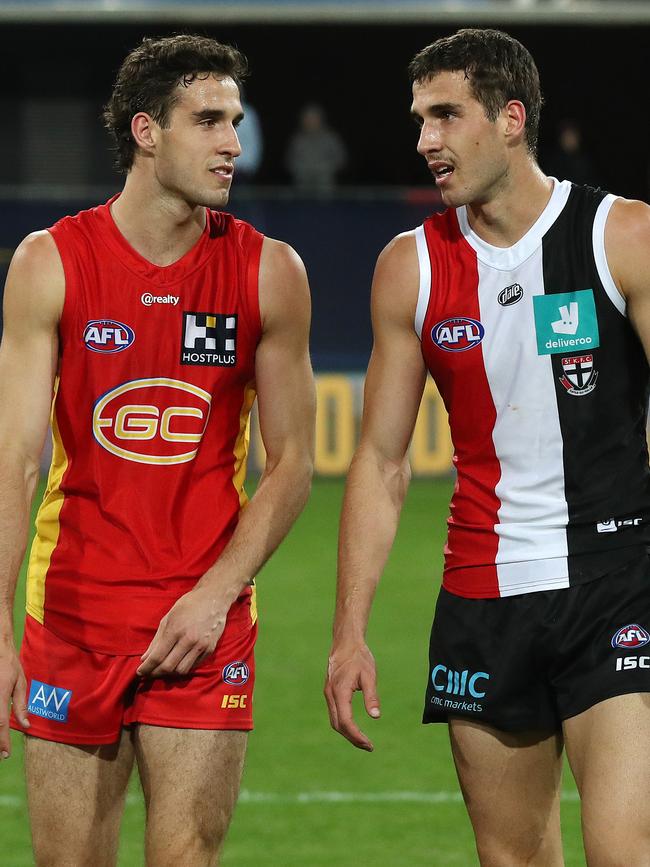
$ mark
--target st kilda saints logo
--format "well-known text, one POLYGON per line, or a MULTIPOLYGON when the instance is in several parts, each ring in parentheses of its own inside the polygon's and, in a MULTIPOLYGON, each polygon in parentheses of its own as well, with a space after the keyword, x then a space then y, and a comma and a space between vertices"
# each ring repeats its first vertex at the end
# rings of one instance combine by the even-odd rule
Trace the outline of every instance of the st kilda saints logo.
POLYGON ((559 379, 569 395, 580 396, 588 394, 595 389, 599 373, 594 369, 593 354, 580 355, 564 357, 561 360, 563 374, 559 379))
POLYGON ((237 314, 229 314, 198 312, 183 312, 182 340, 180 361, 181 365, 202 365, 226 367, 234 367, 236 363, 237 314))

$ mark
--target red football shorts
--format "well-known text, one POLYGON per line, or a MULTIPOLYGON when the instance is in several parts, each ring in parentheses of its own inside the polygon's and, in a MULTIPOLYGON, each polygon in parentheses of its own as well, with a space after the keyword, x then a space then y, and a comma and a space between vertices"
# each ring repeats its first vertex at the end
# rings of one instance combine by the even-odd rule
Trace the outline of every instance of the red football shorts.
POLYGON ((235 601, 229 613, 224 632, 213 653, 187 676, 142 679, 135 674, 140 662, 140 656, 113 656, 89 651, 60 639, 31 617, 27 616, 20 656, 27 682, 27 700, 30 729, 22 729, 12 713, 10 723, 12 728, 47 740, 73 744, 113 743, 119 739, 122 727, 139 723, 176 728, 225 730, 252 730, 252 701, 254 682, 254 647, 257 634, 257 622, 251 623, 250 596, 235 601))

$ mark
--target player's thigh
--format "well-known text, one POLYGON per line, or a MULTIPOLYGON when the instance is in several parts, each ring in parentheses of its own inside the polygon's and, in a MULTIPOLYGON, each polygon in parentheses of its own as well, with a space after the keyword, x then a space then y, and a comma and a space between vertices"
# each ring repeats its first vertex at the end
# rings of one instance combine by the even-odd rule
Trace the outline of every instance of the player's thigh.
POLYGON ((28 802, 36 867, 109 867, 116 863, 120 823, 128 781, 133 765, 134 753, 129 733, 124 729, 118 743, 95 746, 70 745, 27 736, 25 740, 25 762, 28 802))
POLYGON ((214 864, 226 834, 238 795, 247 743, 247 733, 243 731, 181 729, 138 724, 135 729, 136 758, 142 783, 147 810, 146 850, 148 864, 158 867, 187 865, 193 867, 214 864))
POLYGON ((476 838, 481 864, 496 867, 503 865, 522 864, 555 867, 562 864, 559 805, 562 764, 562 739, 558 733, 538 732, 508 733, 464 719, 452 719, 449 726, 452 751, 461 787, 476 838))
POLYGON ((563 726, 568 757, 581 795, 583 832, 589 867, 607 867, 624 863, 642 867, 650 866, 650 815, 644 795, 650 788, 650 693, 633 693, 610 698, 565 721, 563 726))

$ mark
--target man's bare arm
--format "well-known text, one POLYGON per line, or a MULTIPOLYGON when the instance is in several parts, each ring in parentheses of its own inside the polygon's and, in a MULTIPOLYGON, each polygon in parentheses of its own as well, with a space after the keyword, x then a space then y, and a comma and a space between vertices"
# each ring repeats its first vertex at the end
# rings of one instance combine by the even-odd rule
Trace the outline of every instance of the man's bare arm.
POLYGON ((627 302, 627 313, 644 347, 647 356, 650 361, 650 207, 642 202, 619 199, 613 204, 606 224, 605 237, 606 254, 611 273, 619 289, 627 302))
POLYGON ((4 327, 0 355, 0 715, 0 754, 10 755, 8 709, 10 700, 21 725, 28 726, 26 711, 26 683, 15 649, 13 631, 13 608, 17 576, 25 553, 31 504, 39 475, 39 460, 46 434, 58 357, 58 325, 65 293, 63 268, 53 240, 47 231, 26 238, 15 253, 6 282, 4 298, 4 327))
POLYGON ((310 487, 313 463, 315 397, 308 348, 310 305, 308 283, 302 263, 291 247, 265 238, 260 267, 260 301, 263 335, 256 352, 256 382, 261 433, 266 452, 266 465, 255 494, 241 514, 235 533, 216 562, 199 581, 194 589, 180 598, 163 620, 138 669, 140 675, 164 676, 173 673, 184 674, 214 649, 223 629, 228 609, 284 538, 306 503, 310 487))
POLYGON ((419 271, 414 235, 410 233, 395 239, 382 253, 377 263, 372 292, 372 309, 374 344, 366 380, 361 438, 348 475, 340 528, 338 584, 332 646, 325 687, 325 693, 332 726, 360 749, 372 750, 372 744, 354 721, 351 702, 354 691, 362 691, 367 712, 374 717, 380 716, 374 660, 364 638, 374 595, 396 533, 399 516, 410 478, 407 452, 424 386, 426 372, 414 326, 414 318, 419 281, 419 271))

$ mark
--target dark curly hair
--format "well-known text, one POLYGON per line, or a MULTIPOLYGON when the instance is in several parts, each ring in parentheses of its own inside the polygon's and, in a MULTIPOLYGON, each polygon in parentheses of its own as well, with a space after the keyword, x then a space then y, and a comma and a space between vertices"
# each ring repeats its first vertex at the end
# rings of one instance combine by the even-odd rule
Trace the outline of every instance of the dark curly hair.
POLYGON ((510 99, 521 100, 526 110, 525 134, 529 152, 536 154, 540 114, 543 101, 537 67, 528 50, 518 41, 502 31, 491 29, 467 29, 460 30, 451 36, 439 39, 416 54, 409 66, 409 72, 412 82, 425 82, 441 71, 463 71, 469 83, 474 98, 481 103, 489 120, 494 121, 510 99))
POLYGON ((103 111, 104 124, 113 138, 116 155, 116 166, 126 174, 132 167, 137 147, 131 133, 132 117, 139 112, 147 112, 162 128, 167 124, 170 112, 178 98, 177 85, 188 86, 198 77, 215 73, 233 78, 239 86, 248 74, 247 59, 238 50, 209 38, 195 35, 177 35, 158 39, 144 38, 142 43, 127 55, 120 68, 109 100, 103 111))

